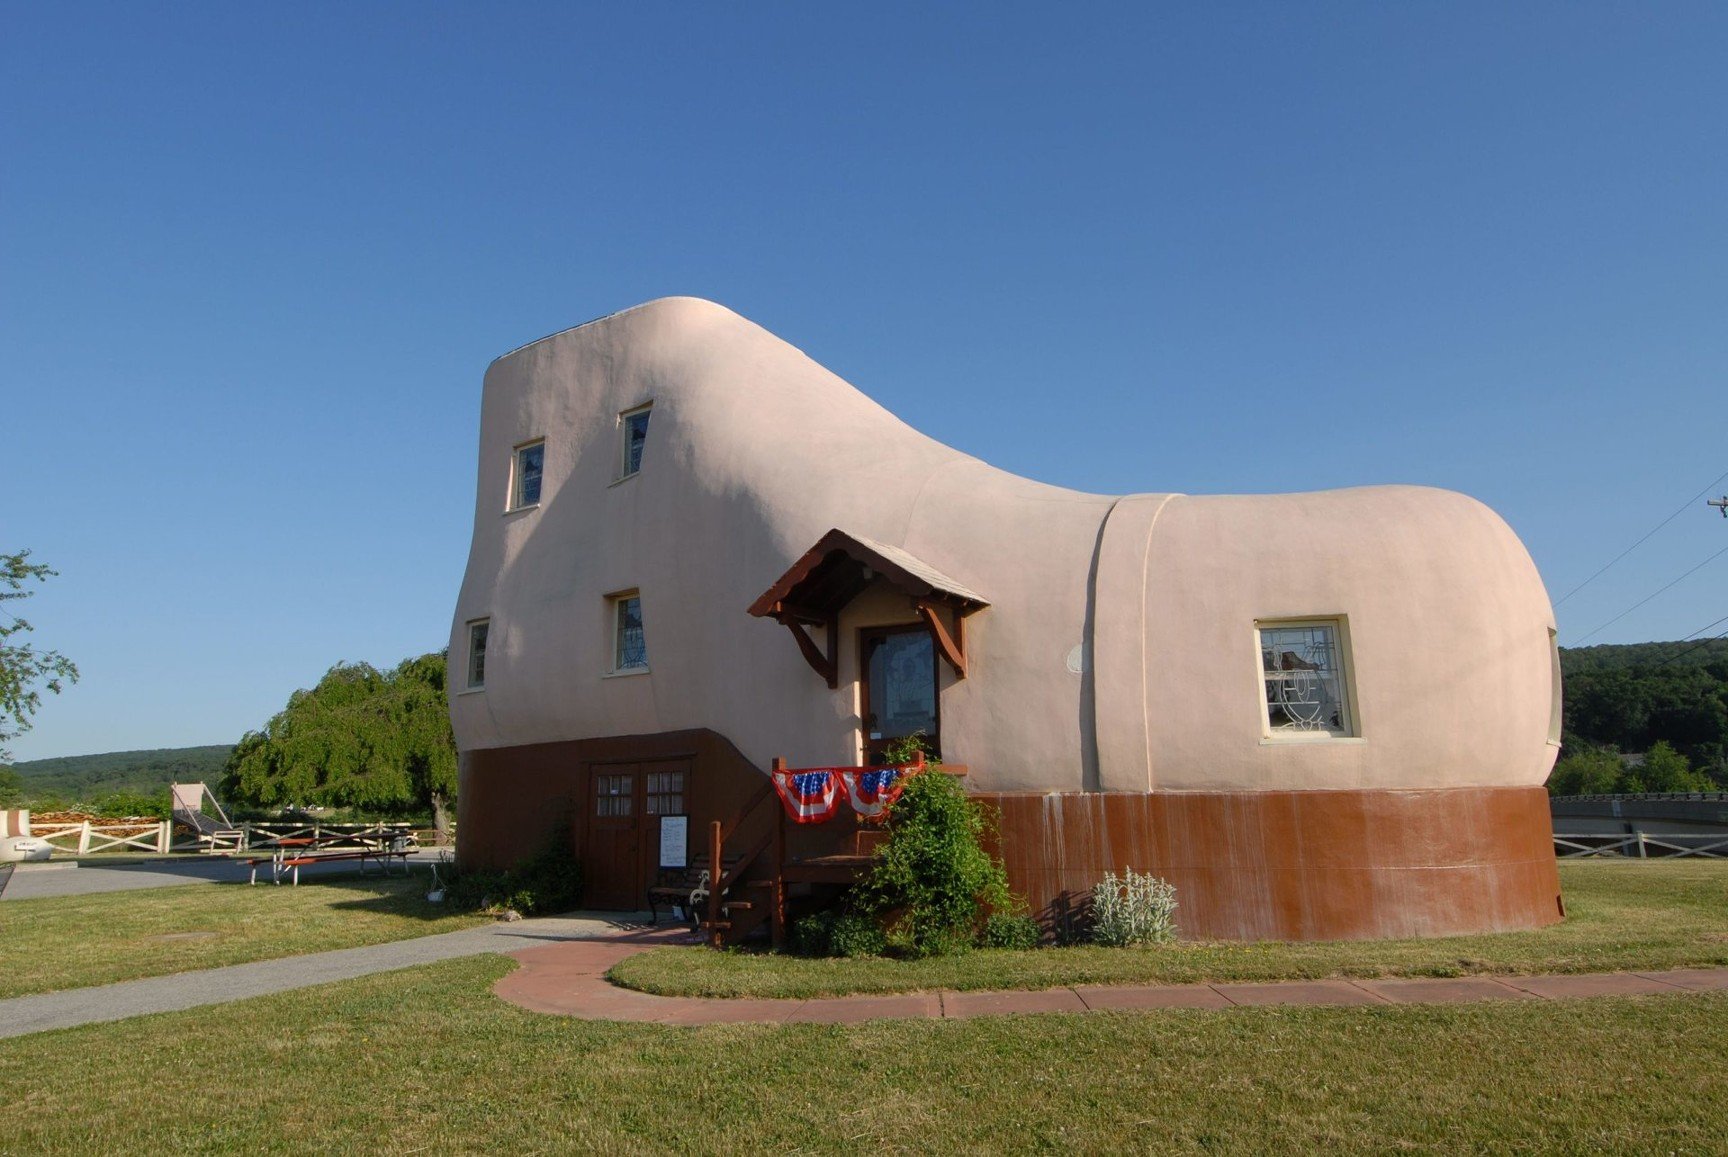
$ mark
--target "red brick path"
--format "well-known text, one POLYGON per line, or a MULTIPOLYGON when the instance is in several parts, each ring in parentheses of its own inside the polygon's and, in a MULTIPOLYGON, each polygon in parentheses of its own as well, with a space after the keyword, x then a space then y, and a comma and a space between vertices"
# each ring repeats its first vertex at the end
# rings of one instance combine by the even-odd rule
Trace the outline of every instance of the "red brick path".
POLYGON ((1175 1008, 1222 1009, 1250 1005, 1354 1005, 1552 999, 1608 995, 1638 995, 1728 989, 1728 968, 1566 975, 1308 981, 1126 986, 1077 986, 1037 991, 943 992, 806 999, 709 999, 654 996, 617 987, 605 980, 605 972, 624 958, 657 945, 691 943, 682 933, 633 933, 613 939, 557 942, 512 953, 522 966, 493 987, 499 997, 530 1010, 585 1019, 696 1025, 727 1023, 854 1023, 873 1019, 950 1018, 1026 1013, 1175 1008))

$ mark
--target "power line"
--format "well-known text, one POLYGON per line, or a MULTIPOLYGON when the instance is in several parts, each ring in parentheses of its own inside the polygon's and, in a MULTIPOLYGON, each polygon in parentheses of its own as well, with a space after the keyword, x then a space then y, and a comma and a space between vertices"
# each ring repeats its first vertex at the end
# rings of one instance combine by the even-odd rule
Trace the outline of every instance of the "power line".
MULTIPOLYGON (((1557 608, 1643 544, 1728 477, 1728 472, 1725 473, 1709 484, 1642 537, 1552 605, 1557 608)), ((1725 516, 1728 516, 1728 508, 1725 508, 1725 516)))
POLYGON ((1727 545, 1698 564, 1633 605, 1599 626, 1572 644, 1573 648, 1580 646, 1586 641, 1632 612, 1679 583, 1715 559, 1728 552, 1727 545))

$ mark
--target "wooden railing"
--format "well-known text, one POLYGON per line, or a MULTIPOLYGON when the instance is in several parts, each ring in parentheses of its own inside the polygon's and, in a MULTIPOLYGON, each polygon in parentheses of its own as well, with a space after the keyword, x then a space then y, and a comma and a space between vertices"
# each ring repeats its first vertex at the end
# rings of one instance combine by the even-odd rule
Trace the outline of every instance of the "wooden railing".
POLYGON ((171 850, 171 821, 95 823, 82 821, 73 823, 49 824, 32 824, 32 836, 45 841, 58 851, 81 855, 132 848, 145 852, 166 853, 171 850))
MULTIPOLYGON (((718 947, 741 936, 746 929, 760 925, 760 917, 739 921, 736 912, 758 913, 764 903, 773 946, 783 948, 786 938, 787 816, 771 778, 754 792, 729 822, 711 821, 707 853, 707 917, 701 924, 712 946, 718 947), (728 847, 767 804, 774 810, 771 828, 729 855, 728 847), (769 856, 767 878, 750 882, 766 890, 766 899, 742 899, 738 894, 747 872, 758 863, 766 852, 769 856)), ((844 882, 868 856, 823 857, 790 865, 806 872, 797 878, 828 883, 844 882), (826 874, 812 875, 808 870, 821 863, 826 874)), ((906 772, 923 771, 926 765, 921 751, 911 765, 898 765, 906 772)), ((965 776, 967 768, 957 765, 936 765, 946 774, 965 776)), ((793 771, 782 757, 772 760, 772 773, 793 771)), ((832 770, 871 770, 870 765, 832 770)))
POLYGON ((1555 834, 1553 838, 1557 858, 1584 858, 1606 856, 1637 858, 1699 857, 1710 858, 1728 858, 1728 836, 1721 833, 1663 833, 1659 835, 1642 832, 1627 834, 1555 834))

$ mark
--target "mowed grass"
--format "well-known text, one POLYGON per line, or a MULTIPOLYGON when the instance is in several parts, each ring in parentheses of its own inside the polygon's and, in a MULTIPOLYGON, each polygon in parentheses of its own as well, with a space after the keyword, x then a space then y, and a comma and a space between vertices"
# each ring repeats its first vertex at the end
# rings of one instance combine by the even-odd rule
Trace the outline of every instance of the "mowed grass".
POLYGON ((11 900, 0 903, 0 998, 88 986, 273 958, 394 941, 474 926, 486 919, 425 902, 426 876, 355 876, 326 877, 294 887, 237 883, 193 884, 88 895, 11 900))
POLYGON ((1132 951, 1085 946, 1024 951, 978 951, 926 961, 810 959, 752 951, 698 954, 663 948, 630 958, 610 971, 614 982, 655 994, 704 996, 795 997, 936 990, 1035 989, 1076 984, 1145 983, 1489 974, 1568 973, 1728 965, 1728 861, 1681 860, 1565 862, 1560 869, 1567 919, 1537 931, 1433 939, 1255 944, 1189 942, 1132 951))
POLYGON ((30 1036, 0 1048, 0 1149, 19 1152, 106 1151, 118 1145, 159 1151, 292 1153, 525 1152, 1152 1152, 1719 1152, 1728 1134, 1728 1083, 1719 1047, 1728 1036, 1728 993, 1580 1001, 1030 1016, 958 1021, 881 1021, 858 1026, 719 1026, 693 1029, 583 1022, 525 1012, 488 994, 512 962, 488 955, 200 1010, 30 1036))

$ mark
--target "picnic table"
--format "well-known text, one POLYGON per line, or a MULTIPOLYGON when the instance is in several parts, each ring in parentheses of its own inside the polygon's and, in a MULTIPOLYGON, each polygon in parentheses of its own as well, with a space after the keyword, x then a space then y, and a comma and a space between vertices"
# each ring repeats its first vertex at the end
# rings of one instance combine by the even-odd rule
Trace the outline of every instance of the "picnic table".
POLYGON ((389 838, 364 842, 360 848, 330 846, 351 841, 353 837, 292 837, 275 840, 269 857, 260 856, 247 858, 243 862, 250 868, 250 883, 256 885, 259 867, 269 864, 273 882, 279 885, 284 875, 289 875, 292 885, 297 886, 299 869, 304 866, 337 861, 357 861, 363 873, 369 861, 377 861, 383 873, 388 875, 391 860, 400 860, 405 876, 409 871, 407 859, 411 849, 411 841, 404 835, 394 835, 389 838))

